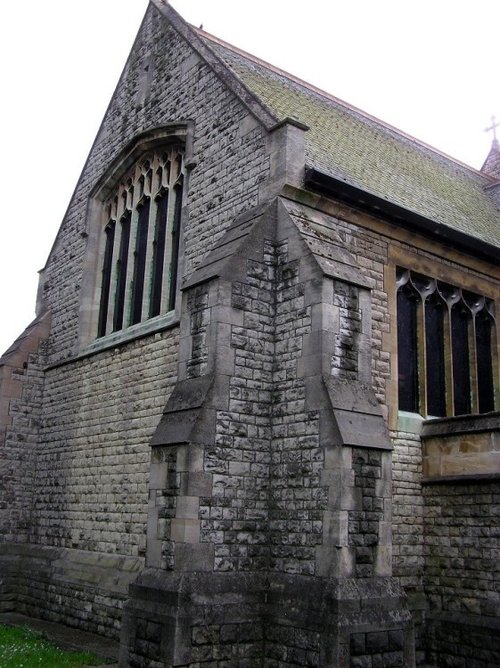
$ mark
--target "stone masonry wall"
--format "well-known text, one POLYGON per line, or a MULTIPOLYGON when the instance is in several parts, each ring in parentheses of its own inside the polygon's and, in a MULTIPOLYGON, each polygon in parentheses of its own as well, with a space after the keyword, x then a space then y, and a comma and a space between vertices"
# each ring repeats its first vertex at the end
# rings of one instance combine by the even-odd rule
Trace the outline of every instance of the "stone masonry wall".
POLYGON ((390 379, 390 352, 384 348, 383 342, 384 338, 390 331, 390 318, 388 310, 388 296, 385 291, 384 276, 384 269, 388 262, 389 240, 368 230, 363 230, 352 225, 348 225, 350 232, 348 238, 353 240, 347 247, 355 256, 358 264, 364 274, 373 281, 373 287, 371 291, 372 315, 371 345, 372 367, 372 383, 378 399, 384 408, 387 404, 387 385, 390 379))
POLYGON ((270 455, 269 450, 272 377, 274 354, 274 302, 275 258, 274 243, 267 242, 262 261, 247 260, 246 280, 233 282, 231 299, 233 307, 241 311, 241 325, 231 325, 230 344, 234 351, 235 374, 230 379, 228 411, 217 411, 215 442, 206 448, 204 470, 212 473, 213 495, 200 499, 201 541, 214 544, 214 570, 220 572, 265 570, 269 563, 269 545, 267 533, 270 455))
MULTIPOLYGON (((87 200, 90 191, 122 149, 139 133, 162 124, 189 120, 194 122, 193 153, 197 164, 190 174, 188 201, 189 214, 184 236, 185 272, 191 272, 238 212, 258 202, 259 182, 269 167, 261 128, 208 67, 160 17, 150 5, 143 27, 95 142, 44 271, 43 302, 52 311, 52 327, 46 362, 53 365, 47 372, 36 477, 33 487, 33 519, 29 528, 29 541, 45 548, 118 555, 132 560, 144 557, 147 513, 150 440, 175 381, 177 358, 177 329, 154 334, 73 362, 57 364, 74 356, 79 350, 79 312, 85 279, 86 250, 89 228, 101 222, 88 218, 87 200)), ((35 596, 47 615, 66 614, 69 624, 94 623, 96 629, 100 618, 95 597, 100 593, 88 584, 51 585, 49 577, 35 596), (70 600, 76 591, 87 616, 95 622, 86 622, 68 611, 77 609, 70 600)), ((119 605, 120 594, 110 595, 110 624, 103 632, 117 633, 112 610, 119 605)), ((21 596, 26 610, 30 605, 30 584, 28 580, 21 596)))
MULTIPOLYGON (((393 552, 394 574, 402 579, 402 583, 409 591, 422 592, 423 558, 423 505, 421 479, 422 475, 422 456, 420 439, 417 433, 394 431, 392 435, 394 447, 393 456, 393 552)), ((389 297, 386 293, 384 271, 389 261, 390 247, 402 252, 414 252, 414 248, 404 243, 389 239, 344 220, 330 217, 347 250, 354 255, 358 264, 373 282, 372 297, 372 369, 373 385, 381 405, 387 410, 391 372, 391 352, 384 343, 391 331, 391 322, 389 310, 389 297)), ((474 275, 472 271, 440 257, 439 261, 473 279, 474 275)), ((419 254, 423 261, 437 259, 432 254, 421 250, 419 254)), ((343 345, 339 339, 338 346, 343 345)))
POLYGON ((301 267, 298 258, 289 256, 289 249, 287 243, 281 243, 278 248, 277 285, 276 290, 276 354, 274 370, 272 453, 270 515, 272 569, 281 573, 315 575, 315 548, 322 542, 323 526, 323 511, 326 505, 327 489, 320 484, 321 472, 324 466, 324 451, 319 444, 319 412, 308 410, 305 383, 297 372, 297 364, 302 354, 304 336, 311 332, 311 307, 306 304, 304 283, 301 279, 301 267))
POLYGON ((354 572, 357 577, 371 577, 376 575, 375 564, 376 557, 375 548, 379 542, 379 526, 384 514, 384 500, 376 492, 377 483, 382 477, 382 451, 355 448, 352 455, 354 478, 354 486, 360 497, 360 509, 348 511, 348 516, 349 545, 353 546, 354 558, 354 572))
POLYGON ((36 447, 41 417, 41 411, 44 383, 43 365, 47 346, 47 340, 50 327, 50 317, 46 314, 32 323, 0 360, 0 464, 2 497, 0 503, 0 533, 3 541, 9 542, 26 540, 30 533, 34 474, 36 467, 36 447))
MULTIPOLYGON (((413 434, 394 434, 393 469, 393 554, 394 575, 401 577, 405 586, 422 591, 421 583, 423 560, 422 554, 421 469, 421 449, 418 437, 413 434)), ((348 251, 353 254, 366 277, 374 283, 371 292, 372 314, 371 348, 372 366, 372 383, 378 399, 384 408, 387 403, 387 388, 391 378, 390 351, 384 348, 384 338, 390 333, 390 321, 388 297, 385 291, 384 270, 388 262, 390 243, 388 239, 341 219, 330 217, 338 235, 348 251)), ((335 288, 335 304, 339 310, 342 328, 336 340, 337 356, 332 356, 332 373, 343 378, 353 377, 356 372, 356 349, 350 349, 359 327, 359 314, 355 291, 339 284, 335 288)))
POLYGON ((421 590, 421 580, 423 573, 424 560, 423 549, 423 515, 424 501, 422 495, 422 448, 419 436, 413 433, 398 432, 395 436, 395 448, 393 454, 393 475, 394 485, 393 508, 393 561, 394 571, 400 578, 408 592, 421 590))
POLYGON ((74 355, 78 348, 78 317, 89 226, 99 225, 100 221, 87 218, 87 198, 93 187, 122 149, 139 133, 156 126, 188 120, 194 121, 193 155, 196 163, 189 180, 189 220, 184 240, 186 274, 190 273, 239 212, 257 203, 259 184, 268 172, 268 159, 262 130, 241 104, 207 66, 165 22, 151 4, 142 27, 142 38, 137 41, 99 132, 51 253, 44 274, 43 299, 53 314, 51 345, 51 360, 56 361, 74 355))
POLYGON ((99 354, 53 368, 46 372, 46 385, 32 493, 33 501, 27 541, 38 551, 16 557, 19 564, 28 564, 18 572, 15 596, 19 611, 116 637, 119 632, 122 608, 130 579, 144 561, 147 517, 149 464, 151 455, 149 442, 176 378, 177 327, 99 354), (42 558, 34 581, 33 563, 42 558))
POLYGON ((500 484, 497 480, 480 482, 431 484, 424 487, 424 517, 425 585, 432 611, 441 611, 499 617, 500 605, 498 598, 498 570, 500 526, 498 520, 500 512, 500 484))
MULTIPOLYGON (((150 440, 177 376, 177 329, 148 336, 79 360, 69 361, 79 350, 78 323, 89 227, 100 223, 87 217, 88 194, 121 150, 139 133, 156 126, 187 120, 194 121, 193 156, 196 163, 189 176, 188 223, 184 232, 185 274, 197 267, 239 212, 258 204, 260 186, 269 170, 264 132, 228 89, 151 6, 88 160, 44 272, 43 300, 53 314, 42 403, 42 373, 34 356, 28 360, 26 392, 10 409, 16 425, 25 428, 21 439, 7 429, 7 444, 20 452, 19 441, 40 429, 38 452, 23 474, 33 494, 32 515, 11 526, 7 523, 6 537, 41 547, 143 559, 145 551, 150 440), (35 426, 28 411, 41 403, 44 420, 35 426)), ((215 443, 206 448, 205 471, 213 475, 215 495, 200 501, 201 541, 214 544, 216 572, 273 570, 281 574, 314 575, 316 546, 321 542, 325 489, 319 484, 324 452, 319 447, 318 412, 308 410, 304 383, 296 368, 311 323, 297 257, 289 258, 286 244, 266 243, 262 262, 248 262, 246 280, 234 283, 232 307, 241 311, 243 325, 231 328, 236 370, 231 382, 228 411, 218 411, 215 443)), ((493 615, 493 586, 498 490, 495 484, 426 487, 422 502, 420 442, 416 435, 395 431, 393 463, 394 514, 394 572, 409 590, 421 593, 424 581, 433 607, 440 612, 493 615)), ((383 341, 391 326, 383 273, 389 257, 389 239, 334 217, 330 218, 344 244, 372 281, 372 373, 377 397, 386 408, 391 377, 390 353, 383 341)), ((366 491, 360 516, 350 515, 350 541, 357 554, 357 575, 371 574, 370 542, 376 543, 380 508, 373 507, 365 472, 376 478, 377 455, 356 454, 354 484, 366 491)), ((89 627, 98 630, 99 609, 118 609, 121 595, 98 593, 87 583, 78 588, 46 580, 36 595, 47 616, 62 617, 72 608, 95 616, 89 627)), ((359 315, 355 291, 338 286, 334 294, 342 323, 332 360, 332 373, 348 379, 356 374, 355 340, 359 315)), ((200 377, 207 368, 203 290, 191 305, 193 352, 188 378, 200 377)), ((297 654, 284 659, 293 666, 317 651, 313 634, 297 641, 297 654)), ((176 471, 172 463, 172 498, 166 499, 164 520, 173 514, 176 471)), ((279 662, 280 627, 266 630, 279 662)), ((248 628, 248 648, 263 641, 262 631, 248 628)), ((194 629, 193 644, 203 649, 210 635, 194 629)), ((27 610, 30 605, 30 579, 23 580, 21 597, 27 610)), ((164 541, 164 567, 173 568, 171 544, 164 541)), ((380 639, 381 652, 391 652, 398 639, 380 639)), ((210 631, 225 636, 221 643, 233 644, 228 627, 210 631)), ((112 635, 118 623, 117 614, 104 630, 112 635)), ((358 646, 352 655, 364 657, 364 647, 358 646)), ((74 611, 71 623, 80 623, 74 611)))
MULTIPOLYGON (((410 602, 417 628, 418 659, 423 661, 422 644, 424 639, 422 632, 427 607, 424 590, 424 564, 427 549, 424 545, 424 501, 422 483, 422 447, 418 433, 402 430, 391 434, 394 447, 392 458, 393 497, 392 516, 392 539, 394 575, 400 579, 410 597, 410 602)), ((387 343, 392 335, 389 306, 391 297, 387 292, 386 273, 391 254, 396 250, 400 253, 415 253, 414 247, 379 235, 340 218, 336 219, 330 216, 330 220, 347 250, 354 255, 358 264, 372 281, 372 375, 374 388, 384 410, 388 413, 391 394, 389 390, 394 371, 391 367, 391 350, 387 343)), ((348 334, 356 332, 356 319, 350 316, 356 313, 355 297, 336 287, 336 305, 339 309, 346 335, 341 331, 335 342, 338 355, 332 356, 332 373, 346 378, 354 372, 355 356, 350 357, 350 347, 352 340, 348 334)), ((448 264, 452 271, 457 269, 473 281, 475 273, 439 256, 439 262, 448 264)), ((437 257, 420 249, 419 254, 422 262, 436 261, 437 257)), ((485 532, 494 525, 494 518, 490 516, 484 526, 485 532)), ((350 539, 357 542, 359 537, 353 534, 350 539)))
POLYGON ((393 572, 399 578, 407 593, 415 622, 417 658, 421 660, 425 640, 423 627, 425 614, 427 607, 424 597, 423 577, 425 556, 423 544, 424 538, 424 501, 422 493, 422 445, 418 434, 400 431, 393 434, 394 448, 392 458, 393 482, 393 540, 392 544, 393 558, 393 572))
POLYGON ((88 550, 134 556, 144 556, 150 452, 149 442, 176 377, 177 328, 166 332, 132 342, 125 346, 58 367, 47 372, 42 424, 37 462, 37 474, 34 489, 34 523, 31 540, 41 545, 88 550))
POLYGON ((428 660, 436 665, 481 668, 488 668, 500 662, 499 621, 500 614, 498 566, 499 562, 500 514, 500 482, 487 480, 479 482, 429 484, 424 487, 424 551, 425 559, 424 584, 430 607, 428 643, 429 651, 428 660))
POLYGON ((122 661, 138 666, 151 659, 162 665, 242 665, 297 666, 330 664, 330 654, 349 649, 349 636, 355 626, 363 633, 382 627, 386 630, 373 648, 371 635, 361 655, 356 650, 352 665, 371 659, 374 652, 402 666, 403 648, 389 638, 388 630, 406 627, 407 615, 395 589, 380 602, 376 620, 359 607, 351 619, 351 602, 343 597, 360 581, 357 605, 371 607, 390 578, 390 547, 388 543, 390 451, 370 448, 388 446, 379 436, 366 435, 365 447, 351 447, 333 412, 336 391, 341 394, 352 377, 359 384, 360 362, 369 358, 362 349, 369 303, 362 291, 325 276, 315 256, 304 251, 304 242, 295 224, 277 201, 243 233, 241 221, 207 260, 211 274, 196 273, 185 289, 178 382, 152 441, 161 461, 153 487, 154 509, 151 534, 155 554, 132 588, 125 612, 122 661), (167 640, 162 648, 148 632, 149 622, 160 617, 167 640), (232 268, 222 260, 228 242, 240 237, 232 268), (188 463, 179 454, 184 448, 192 455, 188 463), (175 466, 177 461, 185 472, 184 484, 175 466), (332 643, 329 634, 343 636, 332 643))
MULTIPOLYGON (((28 541, 32 526, 33 488, 36 469, 36 447, 41 417, 44 378, 43 363, 50 323, 50 314, 45 314, 30 325, 0 360, 0 492, 0 535, 3 548, 0 552, 8 551, 16 541, 28 541)), ((0 553, 0 611, 15 610, 17 597, 17 583, 14 570, 10 567, 9 558, 0 553)))
POLYGON ((203 286, 196 289, 188 295, 187 307, 190 314, 190 333, 192 337, 192 345, 191 354, 187 364, 187 369, 186 374, 188 378, 193 378, 201 376, 205 374, 208 366, 208 352, 207 329, 210 322, 209 293, 207 288, 203 286))
POLYGON ((336 281, 334 287, 334 304, 339 310, 339 334, 335 334, 335 346, 332 358, 332 376, 356 380, 358 373, 358 336, 361 331, 361 314, 359 309, 357 289, 353 286, 336 281))

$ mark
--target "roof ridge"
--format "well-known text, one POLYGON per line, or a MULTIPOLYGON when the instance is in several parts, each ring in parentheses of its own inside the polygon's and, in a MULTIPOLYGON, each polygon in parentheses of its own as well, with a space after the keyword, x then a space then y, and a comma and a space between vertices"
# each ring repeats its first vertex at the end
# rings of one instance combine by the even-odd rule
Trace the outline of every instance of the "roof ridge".
POLYGON ((354 112, 367 119, 374 122, 405 139, 434 153, 440 157, 444 158, 462 167, 487 180, 493 180, 491 176, 454 157, 377 117, 361 109, 299 77, 268 62, 216 36, 190 24, 194 31, 201 37, 220 45, 237 54, 242 56, 255 63, 264 67, 277 74, 285 77, 294 82, 323 97, 335 102, 349 111, 354 112))

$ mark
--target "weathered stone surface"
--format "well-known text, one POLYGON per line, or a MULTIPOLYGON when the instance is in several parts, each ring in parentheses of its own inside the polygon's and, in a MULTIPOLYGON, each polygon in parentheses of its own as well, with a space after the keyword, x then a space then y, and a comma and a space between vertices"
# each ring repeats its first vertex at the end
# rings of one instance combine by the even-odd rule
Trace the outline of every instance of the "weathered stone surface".
POLYGON ((396 266, 458 284, 496 301, 499 277, 491 262, 422 236, 395 220, 305 190, 303 169, 312 156, 307 126, 290 118, 278 120, 215 55, 216 44, 191 29, 164 2, 152 2, 41 276, 40 305, 47 310, 0 364, 1 520, 0 605, 117 637, 125 601, 122 665, 191 667, 412 666, 414 639, 404 586, 416 626, 417 660, 423 662, 426 641, 433 661, 449 665, 497 665, 498 602, 494 575, 498 557, 498 414, 425 423, 418 415, 398 415, 396 266), (187 144, 181 251, 182 297, 170 313, 96 339, 103 211, 94 196, 126 152, 125 165, 132 166, 139 137, 150 147, 155 136, 176 137, 180 127, 187 144))
POLYGON ((421 436, 423 447, 423 477, 430 480, 451 479, 468 479, 482 476, 489 477, 500 477, 500 413, 492 413, 484 415, 478 415, 442 420, 424 422, 421 436))
MULTIPOLYGON (((386 659, 413 664, 411 622, 402 593, 391 580, 390 481, 390 441, 370 384, 327 376, 320 365, 305 377, 299 364, 306 340, 318 341, 305 352, 314 357, 329 358, 336 346, 334 338, 318 336, 330 311, 322 306, 323 296, 346 307, 346 299, 357 305, 357 296, 337 282, 332 290, 317 290, 318 266, 313 256, 302 256, 301 236, 281 207, 274 230, 268 223, 276 220, 276 202, 255 217, 238 249, 239 266, 231 282, 232 304, 221 310, 215 295, 227 300, 226 276, 214 276, 210 283, 185 285, 186 314, 181 317, 181 337, 192 343, 185 346, 196 357, 199 323, 203 323, 205 365, 195 377, 179 380, 165 409, 159 432, 175 441, 175 425, 186 434, 184 416, 195 410, 199 418, 190 421, 189 443, 171 451, 172 477, 167 476, 162 457, 153 458, 152 467, 164 466, 152 480, 166 480, 165 490, 151 486, 150 518, 154 518, 148 538, 151 549, 148 565, 158 568, 140 577, 132 589, 127 611, 127 647, 121 662, 153 655, 166 666, 217 660, 218 656, 234 657, 224 641, 226 624, 237 625, 240 649, 249 660, 266 660, 281 655, 285 662, 307 661, 312 665, 328 665, 349 654, 349 636, 354 629, 383 635, 385 642, 367 644, 363 657, 386 653, 386 659), (168 615, 176 638, 163 655, 140 639, 142 618, 153 622, 153 611, 146 602, 160 591, 176 591, 178 574, 183 572, 182 588, 189 596, 175 607, 155 608, 154 614, 168 615), (221 316, 228 323, 232 374, 226 378, 217 336, 221 316), (381 628, 404 632, 406 650, 389 647, 388 633, 381 628), (203 474, 206 487, 198 491, 188 481, 203 474), (342 420, 357 419, 356 438, 342 420), (232 612, 233 595, 226 590, 238 591, 239 612, 232 612), (202 454, 191 461, 188 454, 193 442, 202 454), (192 314, 208 309, 193 328, 192 314), (250 597, 247 573, 253 573, 254 591, 250 597), (254 628, 243 650, 243 630, 254 628), (203 608, 203 626, 198 620, 198 605, 203 608), (169 499, 168 513, 162 512, 163 499, 169 499), (263 623, 269 631, 269 642, 264 642, 263 623), (180 461, 188 461, 184 474, 180 474, 180 461), (200 576, 202 571, 212 574, 212 581, 200 576), (248 603, 257 594, 258 605, 248 603), (217 582, 222 592, 212 590, 217 582), (190 383, 195 390, 189 398, 190 383)), ((351 334, 351 348, 358 354, 356 336, 351 334)))
POLYGON ((184 575, 181 582, 173 573, 169 577, 145 570, 132 589, 134 595, 126 608, 122 647, 121 664, 127 665, 153 653, 160 662, 168 655, 173 666, 195 663, 202 656, 225 656, 234 662, 236 656, 245 656, 256 662, 281 657, 284 663, 315 666, 337 665, 340 654, 353 662, 360 656, 370 657, 375 653, 392 653, 394 665, 412 666, 412 634, 409 614, 400 608, 405 594, 389 579, 340 581, 289 575, 277 575, 271 580, 263 574, 200 574, 184 575), (139 641, 145 634, 153 614, 163 627, 150 641, 154 646, 139 641), (165 644, 165 631, 174 627, 173 614, 177 618, 175 638, 170 631, 165 644), (205 647, 205 654, 200 654, 200 647, 205 647), (364 611, 359 605, 364 600, 364 611))

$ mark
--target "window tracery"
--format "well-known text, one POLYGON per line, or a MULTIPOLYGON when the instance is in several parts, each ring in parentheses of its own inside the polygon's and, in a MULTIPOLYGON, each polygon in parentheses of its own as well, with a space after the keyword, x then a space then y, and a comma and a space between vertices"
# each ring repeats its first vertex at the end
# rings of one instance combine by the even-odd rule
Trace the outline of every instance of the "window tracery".
POLYGON ((428 416, 441 417, 474 413, 484 413, 495 410, 495 388, 494 375, 496 366, 493 341, 495 334, 494 303, 485 297, 410 270, 398 267, 396 274, 397 297, 398 357, 398 388, 399 409, 428 416))
POLYGON ((172 144, 148 152, 130 168, 104 202, 104 209, 106 213, 97 336, 101 337, 174 310, 176 300, 182 201, 185 172, 183 152, 179 145, 172 144))

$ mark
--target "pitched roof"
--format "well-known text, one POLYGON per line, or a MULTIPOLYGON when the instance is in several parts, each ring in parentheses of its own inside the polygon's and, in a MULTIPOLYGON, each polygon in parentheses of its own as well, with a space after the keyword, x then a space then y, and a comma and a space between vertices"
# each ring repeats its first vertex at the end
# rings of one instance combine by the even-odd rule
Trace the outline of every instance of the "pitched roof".
POLYGON ((500 248, 500 214, 493 198, 483 189, 495 182, 491 177, 450 158, 320 90, 197 29, 198 36, 259 101, 276 117, 281 120, 291 116, 310 127, 306 135, 306 165, 458 232, 473 237, 500 248))

